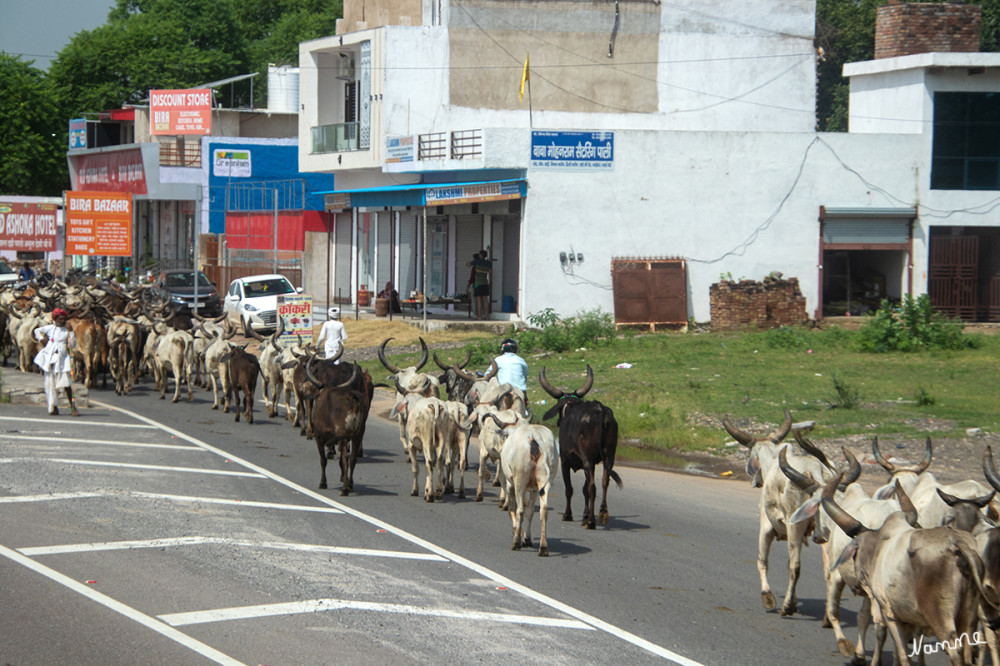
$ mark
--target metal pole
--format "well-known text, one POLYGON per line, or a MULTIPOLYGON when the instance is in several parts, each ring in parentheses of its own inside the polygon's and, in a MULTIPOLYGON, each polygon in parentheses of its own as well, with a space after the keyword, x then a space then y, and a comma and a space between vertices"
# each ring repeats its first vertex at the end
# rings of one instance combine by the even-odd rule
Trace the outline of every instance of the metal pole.
POLYGON ((422 290, 423 304, 423 331, 427 333, 427 246, 429 234, 427 220, 427 208, 425 204, 423 209, 424 233, 423 256, 423 271, 422 282, 423 286, 422 290))
POLYGON ((194 251, 194 257, 193 261, 194 265, 194 282, 193 303, 194 313, 198 314, 200 273, 199 262, 200 245, 199 242, 199 235, 201 204, 201 192, 202 188, 199 184, 196 188, 196 196, 194 212, 194 218, 192 222, 192 231, 194 235, 193 243, 194 251))
POLYGON ((278 222, 278 190, 275 186, 274 195, 274 212, 273 235, 273 274, 278 272, 277 244, 278 222))

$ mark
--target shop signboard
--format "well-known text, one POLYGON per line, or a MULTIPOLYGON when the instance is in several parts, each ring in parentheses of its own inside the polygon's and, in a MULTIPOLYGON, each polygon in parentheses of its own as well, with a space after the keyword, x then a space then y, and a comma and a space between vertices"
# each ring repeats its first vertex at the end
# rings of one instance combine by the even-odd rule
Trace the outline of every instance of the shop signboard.
POLYGON ((208 89, 188 89, 186 90, 150 90, 151 135, 211 135, 212 90, 208 89))
POLYGON ((282 322, 282 334, 279 338, 279 345, 288 346, 296 344, 300 335, 304 341, 312 341, 313 334, 312 295, 302 294, 287 294, 277 296, 277 316, 282 322))
POLYGON ((132 221, 133 201, 131 193, 70 191, 66 193, 66 255, 114 256, 130 256, 132 252, 132 221))
POLYGON ((53 204, 4 202, 0 199, 0 250, 9 250, 25 252, 34 252, 55 251, 57 247, 57 206, 53 204))

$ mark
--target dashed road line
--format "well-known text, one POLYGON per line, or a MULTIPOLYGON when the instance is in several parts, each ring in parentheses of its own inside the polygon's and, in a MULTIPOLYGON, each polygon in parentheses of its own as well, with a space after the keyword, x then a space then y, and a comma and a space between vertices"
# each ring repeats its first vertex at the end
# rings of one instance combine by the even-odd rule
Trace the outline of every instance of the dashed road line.
MULTIPOLYGON (((252 478, 269 478, 266 474, 255 472, 238 472, 234 471, 179 467, 131 463, 126 463, 57 458, 44 458, 42 462, 55 462, 68 464, 136 469, 190 473, 252 478)), ((38 461, 38 459, 29 459, 33 461, 38 461)))
POLYGON ((303 601, 242 607, 237 607, 159 615, 158 619, 174 627, 234 620, 240 620, 283 615, 349 610, 427 616, 478 621, 594 631, 594 627, 577 620, 499 613, 423 607, 409 605, 334 599, 315 599, 303 601))
POLYGON ((16 550, 21 554, 32 557, 51 555, 90 552, 94 552, 208 545, 217 545, 273 549, 280 550, 323 553, 428 561, 447 562, 445 558, 435 554, 394 551, 284 542, 276 542, 218 537, 190 536, 186 537, 96 543, 76 544, 20 548, 16 550))
POLYGON ((92 588, 39 563, 17 552, 0 545, 0 554, 14 562, 44 576, 85 597, 112 610, 217 663, 229 666, 244 666, 243 663, 181 632, 164 622, 141 612, 101 593, 92 588))
POLYGON ((242 507, 249 507, 281 510, 340 514, 344 514, 341 510, 331 507, 284 504, 265 502, 196 496, 185 496, 132 491, 128 493, 133 496, 182 502, 238 505, 242 507))
POLYGON ((15 440, 72 443, 95 445, 122 446, 141 448, 153 448, 179 450, 197 452, 205 452, 202 448, 194 446, 182 446, 170 444, 164 444, 129 441, 100 440, 64 437, 23 435, 14 435, 4 433, 0 435, 0 440, 15 440))
MULTIPOLYGON (((124 428, 139 429, 158 430, 157 426, 145 424, 124 424, 115 422, 99 421, 95 421, 87 419, 81 419, 72 421, 72 430, 79 426, 98 426, 106 428, 124 428)), ((58 422, 51 419, 4 416, 0 416, 0 421, 15 421, 21 423, 44 423, 51 426, 63 429, 71 426, 64 421, 58 422)))
POLYGON ((48 501, 74 499, 80 499, 98 497, 103 497, 107 493, 88 493, 78 492, 76 493, 60 493, 37 495, 28 495, 0 497, 0 503, 29 503, 43 501, 48 501))

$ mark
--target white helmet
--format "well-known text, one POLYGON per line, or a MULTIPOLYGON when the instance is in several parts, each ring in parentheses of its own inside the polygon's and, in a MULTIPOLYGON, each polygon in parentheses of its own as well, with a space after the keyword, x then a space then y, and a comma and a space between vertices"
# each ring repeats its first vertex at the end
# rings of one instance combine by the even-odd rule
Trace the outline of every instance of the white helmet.
POLYGON ((339 319, 340 313, 340 307, 330 307, 327 312, 328 316, 328 319, 339 319))

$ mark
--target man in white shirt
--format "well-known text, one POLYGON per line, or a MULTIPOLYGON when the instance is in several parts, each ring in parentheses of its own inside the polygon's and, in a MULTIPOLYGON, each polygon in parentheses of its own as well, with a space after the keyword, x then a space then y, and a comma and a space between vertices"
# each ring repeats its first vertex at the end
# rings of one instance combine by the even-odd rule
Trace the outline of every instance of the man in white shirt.
POLYGON ((526 393, 527 389, 526 382, 529 370, 526 360, 517 355, 518 346, 517 341, 511 338, 506 338, 501 344, 501 355, 494 359, 498 366, 497 381, 501 384, 508 383, 526 393))
POLYGON ((339 354, 343 346, 343 342, 347 340, 347 335, 343 323, 339 321, 340 311, 338 307, 332 307, 328 309, 328 317, 326 322, 322 325, 317 341, 317 345, 324 343, 325 358, 333 358, 339 354))

